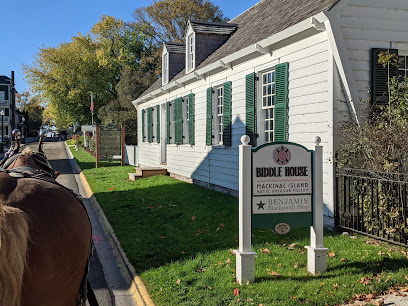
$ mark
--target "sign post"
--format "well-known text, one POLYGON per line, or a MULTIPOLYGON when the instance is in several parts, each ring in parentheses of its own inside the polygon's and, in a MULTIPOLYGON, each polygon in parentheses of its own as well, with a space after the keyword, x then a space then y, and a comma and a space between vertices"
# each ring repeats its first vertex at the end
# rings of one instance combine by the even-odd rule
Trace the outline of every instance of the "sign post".
POLYGON ((314 180, 313 184, 314 188, 314 201, 313 220, 313 224, 310 228, 311 232, 311 246, 306 246, 308 256, 307 259, 307 267, 309 272, 313 274, 322 273, 326 272, 327 268, 327 254, 328 249, 323 246, 323 166, 323 147, 319 145, 321 141, 320 137, 315 137, 314 141, 316 145, 314 154, 314 180))
POLYGON ((236 277, 240 285, 241 283, 252 282, 255 280, 255 256, 257 253, 252 251, 251 244, 252 233, 251 226, 251 154, 252 156, 250 141, 250 136, 245 135, 240 138, 242 143, 239 147, 239 249, 235 250, 236 256, 236 277))
POLYGON ((255 281, 255 254, 251 247, 252 228, 272 228, 277 234, 287 234, 292 228, 303 227, 311 227, 311 246, 306 246, 308 253, 308 271, 313 274, 324 273, 327 267, 326 253, 328 249, 323 247, 323 148, 320 144, 320 137, 315 137, 315 151, 310 150, 299 144, 287 142, 280 142, 268 143, 252 149, 249 136, 245 135, 240 138, 242 143, 239 147, 239 249, 235 250, 236 256, 236 277, 239 284, 255 281))

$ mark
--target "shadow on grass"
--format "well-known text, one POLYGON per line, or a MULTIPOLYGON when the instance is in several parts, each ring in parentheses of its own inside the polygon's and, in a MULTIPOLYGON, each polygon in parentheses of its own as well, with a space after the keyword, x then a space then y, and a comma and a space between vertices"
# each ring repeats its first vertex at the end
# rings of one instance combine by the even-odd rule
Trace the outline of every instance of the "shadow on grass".
POLYGON ((284 280, 307 281, 319 279, 320 280, 329 279, 340 276, 346 273, 357 275, 363 274, 371 275, 380 274, 385 271, 389 272, 396 272, 401 269, 407 268, 408 264, 407 260, 403 259, 396 259, 384 258, 384 261, 379 261, 355 262, 357 261, 346 263, 340 264, 333 267, 328 268, 326 274, 310 275, 299 276, 287 275, 257 277, 256 282, 272 281, 277 280, 284 280))
POLYGON ((205 253, 221 249, 237 247, 238 231, 238 218, 237 199, 229 195, 221 194, 193 185, 176 182, 170 185, 163 185, 126 191, 96 193, 94 194, 108 219, 129 259, 138 273, 154 267, 158 267, 173 261, 194 256, 199 252, 205 253))
MULTIPOLYGON (((77 161, 78 166, 83 170, 96 168, 96 163, 95 161, 91 162, 79 162, 77 161)), ((101 163, 100 161, 99 167, 112 167, 121 166, 120 162, 112 162, 102 161, 101 163)))
MULTIPOLYGON (((162 180, 163 185, 156 181, 156 186, 143 186, 142 180, 138 182, 138 186, 129 191, 118 191, 95 193, 96 198, 104 211, 130 261, 138 273, 176 261, 193 257, 198 253, 210 253, 217 250, 224 250, 238 247, 238 198, 213 191, 197 186, 174 180, 169 183, 169 177, 162 180)), ((309 235, 309 230, 304 231, 295 231, 286 236, 276 235, 271 230, 254 231, 253 244, 267 242, 278 243, 287 238, 305 240, 309 235)))

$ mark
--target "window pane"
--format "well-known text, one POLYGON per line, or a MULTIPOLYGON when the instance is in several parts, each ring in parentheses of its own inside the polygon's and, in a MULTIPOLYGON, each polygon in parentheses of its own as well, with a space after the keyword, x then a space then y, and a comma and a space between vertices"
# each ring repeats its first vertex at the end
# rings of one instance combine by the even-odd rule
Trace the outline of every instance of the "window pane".
POLYGON ((263 94, 265 97, 266 93, 266 86, 263 86, 263 94))
POLYGON ((270 73, 268 73, 268 83, 271 83, 272 81, 272 74, 270 73))
POLYGON ((272 106, 272 97, 270 96, 268 96, 268 106, 272 106))
POLYGON ((398 59, 398 66, 401 70, 402 67, 402 69, 406 67, 405 64, 406 66, 406 57, 404 56, 399 56, 398 59))
POLYGON ((267 74, 263 74, 263 84, 266 84, 267 82, 267 74))
POLYGON ((268 95, 271 95, 272 93, 272 85, 268 85, 268 95))

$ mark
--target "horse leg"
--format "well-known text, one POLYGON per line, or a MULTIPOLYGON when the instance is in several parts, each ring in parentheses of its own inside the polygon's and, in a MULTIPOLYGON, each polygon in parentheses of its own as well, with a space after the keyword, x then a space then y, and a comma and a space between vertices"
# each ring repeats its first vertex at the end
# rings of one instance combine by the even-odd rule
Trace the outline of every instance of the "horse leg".
POLYGON ((26 264, 27 242, 28 244, 29 227, 24 212, 20 209, 0 204, 0 305, 20 305, 21 293, 24 271, 26 264))

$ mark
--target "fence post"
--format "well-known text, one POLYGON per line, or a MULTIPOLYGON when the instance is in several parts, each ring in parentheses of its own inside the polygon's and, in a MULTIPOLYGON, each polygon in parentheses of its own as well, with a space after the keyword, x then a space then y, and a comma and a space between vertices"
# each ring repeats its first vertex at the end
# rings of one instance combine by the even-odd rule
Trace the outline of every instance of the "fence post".
POLYGON ((252 225, 251 221, 252 215, 251 199, 252 195, 251 193, 252 173, 251 169, 252 167, 251 163, 252 157, 251 145, 249 145, 250 139, 248 135, 244 135, 240 138, 242 143, 239 147, 239 249, 235 250, 236 256, 236 275, 237 281, 241 284, 247 282, 253 282, 255 279, 255 256, 257 253, 252 251, 251 245, 252 233, 252 225))
POLYGON ((95 126, 96 142, 96 168, 100 167, 99 166, 100 153, 99 149, 100 137, 100 133, 99 126, 97 125, 95 126))
POLYGON ((121 126, 121 166, 124 166, 125 164, 125 149, 126 151, 125 142, 125 128, 123 124, 121 126))
POLYGON ((307 267, 309 272, 313 274, 322 273, 326 272, 327 268, 327 257, 326 252, 329 250, 323 246, 323 147, 319 145, 322 140, 318 136, 314 138, 315 146, 315 150, 313 153, 313 166, 314 170, 313 181, 313 224, 311 227, 311 246, 306 246, 308 253, 307 267))

